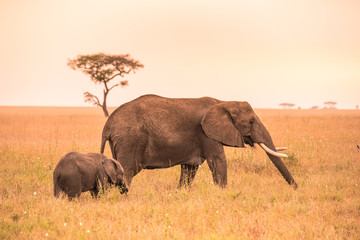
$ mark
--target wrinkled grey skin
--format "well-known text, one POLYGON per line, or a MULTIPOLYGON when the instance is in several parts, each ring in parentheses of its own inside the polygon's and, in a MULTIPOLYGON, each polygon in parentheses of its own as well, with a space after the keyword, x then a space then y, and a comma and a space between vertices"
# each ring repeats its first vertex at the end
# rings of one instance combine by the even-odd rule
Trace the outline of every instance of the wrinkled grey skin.
MULTIPOLYGON (((198 168, 206 159, 212 174, 215 184, 222 186, 227 186, 227 164, 223 145, 235 147, 245 147, 244 143, 252 146, 256 143, 263 143, 276 152, 273 141, 268 131, 248 103, 232 101, 227 102, 208 97, 189 99, 179 99, 165 98, 154 95, 145 95, 122 105, 114 111, 108 119, 103 129, 101 150, 103 154, 106 141, 108 140, 112 152, 113 158, 119 161, 125 170, 125 180, 129 188, 132 178, 143 169, 166 168, 181 164, 181 173, 179 187, 190 185, 194 178, 198 168)), ((267 154, 274 164, 288 183, 296 188, 297 184, 280 158, 267 154)))
POLYGON ((65 192, 68 196, 70 200, 81 195, 82 192, 90 191, 93 197, 97 198, 98 193, 100 189, 104 190, 107 189, 109 184, 112 184, 119 187, 121 193, 127 192, 128 190, 124 181, 124 171, 121 165, 115 160, 98 153, 88 153, 70 152, 63 157, 56 166, 53 174, 54 192, 55 197, 59 197, 60 192, 65 192))

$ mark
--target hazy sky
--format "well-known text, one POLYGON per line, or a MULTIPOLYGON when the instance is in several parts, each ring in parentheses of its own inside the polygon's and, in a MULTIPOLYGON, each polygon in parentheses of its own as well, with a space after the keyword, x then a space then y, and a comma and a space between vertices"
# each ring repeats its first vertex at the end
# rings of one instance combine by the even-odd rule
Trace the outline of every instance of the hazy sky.
POLYGON ((225 100, 246 100, 255 107, 279 108, 278 103, 289 102, 306 109, 314 105, 322 106, 325 101, 337 101, 339 108, 353 108, 360 103, 360 0, 303 0, 299 1, 279 0, 218 0, 175 0, 100 0, 0 0, 0 105, 27 105, 88 106, 83 101, 83 92, 88 91, 101 95, 101 87, 92 83, 83 73, 70 69, 66 64, 68 58, 74 58, 80 54, 104 53, 115 54, 128 53, 146 66, 135 74, 127 75, 130 87, 113 89, 108 96, 108 105, 117 106, 143 94, 152 93, 170 97, 193 97, 210 96, 225 100))

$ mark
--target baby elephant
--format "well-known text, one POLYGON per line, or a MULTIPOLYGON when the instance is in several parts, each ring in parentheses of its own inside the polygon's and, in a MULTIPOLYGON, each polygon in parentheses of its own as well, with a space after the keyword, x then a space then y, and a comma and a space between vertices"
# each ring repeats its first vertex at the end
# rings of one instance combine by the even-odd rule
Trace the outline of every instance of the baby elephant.
POLYGON ((128 190, 124 181, 124 171, 121 165, 115 160, 98 153, 88 153, 70 152, 63 157, 56 166, 53 174, 54 188, 54 193, 55 197, 59 197, 61 191, 65 192, 68 196, 70 200, 75 197, 79 197, 82 192, 90 191, 93 197, 97 198, 98 193, 100 189, 107 189, 109 183, 119 187, 121 194, 129 191, 128 190))

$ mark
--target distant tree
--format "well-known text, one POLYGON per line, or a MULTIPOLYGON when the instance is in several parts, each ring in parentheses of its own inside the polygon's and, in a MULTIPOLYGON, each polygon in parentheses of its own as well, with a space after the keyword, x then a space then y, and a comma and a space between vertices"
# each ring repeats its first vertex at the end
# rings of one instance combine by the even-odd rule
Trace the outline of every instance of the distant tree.
POLYGON ((84 92, 85 101, 102 108, 105 116, 109 116, 106 102, 109 91, 118 86, 124 87, 128 85, 128 81, 124 80, 117 82, 110 86, 109 85, 112 80, 117 77, 123 78, 127 74, 134 72, 140 68, 145 67, 140 62, 131 58, 129 54, 117 55, 112 55, 101 53, 97 54, 87 55, 79 55, 74 59, 68 59, 68 66, 73 69, 76 70, 80 69, 84 74, 89 75, 91 80, 96 83, 102 84, 104 86, 103 91, 103 99, 102 104, 98 97, 94 95, 89 92, 84 92))
POLYGON ((319 107, 320 106, 315 106, 317 105, 313 106, 309 109, 318 109, 319 107))
POLYGON ((282 107, 285 109, 287 109, 285 108, 289 109, 295 106, 295 104, 289 103, 282 103, 278 105, 282 107))
POLYGON ((335 105, 338 103, 331 101, 326 101, 328 102, 324 102, 325 108, 334 109, 336 109, 335 105))

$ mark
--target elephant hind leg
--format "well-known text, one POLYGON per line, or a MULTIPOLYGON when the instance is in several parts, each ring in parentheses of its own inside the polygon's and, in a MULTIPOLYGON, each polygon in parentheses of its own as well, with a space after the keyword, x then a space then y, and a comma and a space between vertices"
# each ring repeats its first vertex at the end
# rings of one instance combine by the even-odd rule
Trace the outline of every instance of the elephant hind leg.
POLYGON ((188 165, 184 164, 182 165, 181 166, 181 174, 179 183, 178 187, 180 188, 184 186, 185 187, 190 187, 193 181, 198 169, 198 165, 188 165))
POLYGON ((81 193, 82 193, 82 189, 80 185, 78 188, 69 189, 66 191, 65 191, 68 196, 69 200, 73 200, 72 199, 80 197, 81 193))
POLYGON ((81 177, 75 177, 77 178, 67 179, 64 182, 64 186, 63 190, 67 195, 70 201, 72 199, 80 196, 82 192, 82 181, 81 177))
POLYGON ((57 182, 55 182, 54 185, 54 195, 57 199, 58 198, 60 197, 60 193, 63 191, 57 182))
POLYGON ((80 197, 82 191, 81 188, 79 189, 73 189, 66 191, 65 191, 68 196, 69 200, 71 200, 75 198, 80 197))

